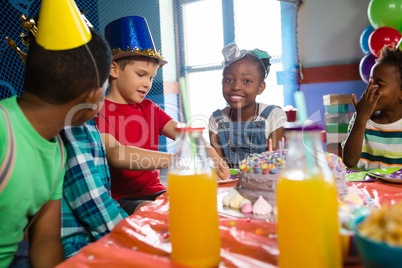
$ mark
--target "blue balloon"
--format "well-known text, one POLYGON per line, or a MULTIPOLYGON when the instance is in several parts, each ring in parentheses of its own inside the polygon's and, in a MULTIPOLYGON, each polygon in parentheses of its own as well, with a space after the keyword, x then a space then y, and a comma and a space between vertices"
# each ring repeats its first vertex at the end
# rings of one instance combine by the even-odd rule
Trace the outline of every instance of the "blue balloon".
POLYGON ((370 34, 374 31, 374 27, 370 25, 369 26, 365 28, 361 34, 360 39, 360 46, 361 50, 365 55, 369 53, 370 53, 369 44, 369 38, 370 34))

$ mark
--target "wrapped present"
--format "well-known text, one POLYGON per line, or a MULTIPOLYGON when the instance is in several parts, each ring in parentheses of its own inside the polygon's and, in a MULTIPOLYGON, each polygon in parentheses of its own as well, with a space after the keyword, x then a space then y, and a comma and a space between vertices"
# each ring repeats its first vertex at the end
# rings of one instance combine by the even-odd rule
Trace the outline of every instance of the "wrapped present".
POLYGON ((347 112, 345 113, 325 113, 325 122, 326 124, 333 123, 344 124, 348 124, 351 119, 353 112, 347 112))
POLYGON ((341 143, 327 143, 326 150, 328 153, 332 153, 340 156, 342 155, 342 150, 341 143))
POLYGON ((348 135, 348 133, 326 133, 327 137, 326 138, 327 143, 341 143, 347 139, 348 135))
POLYGON ((329 133, 347 133, 348 125, 349 124, 328 123, 330 124, 326 124, 326 132, 329 133))
POLYGON ((350 110, 348 110, 348 106, 347 104, 343 104, 341 105, 333 105, 325 106, 326 113, 346 113, 350 110))
POLYGON ((344 104, 348 105, 349 104, 353 104, 352 99, 352 95, 350 94, 345 95, 341 94, 330 94, 328 95, 324 95, 323 98, 324 105, 327 106, 340 105, 344 104))

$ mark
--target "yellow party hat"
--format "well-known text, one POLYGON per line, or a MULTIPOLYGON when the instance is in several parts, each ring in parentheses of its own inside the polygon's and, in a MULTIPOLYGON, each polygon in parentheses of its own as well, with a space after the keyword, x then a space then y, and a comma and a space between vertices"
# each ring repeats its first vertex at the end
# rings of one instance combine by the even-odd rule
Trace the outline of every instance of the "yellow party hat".
POLYGON ((38 30, 36 38, 36 42, 46 50, 66 50, 76 48, 89 42, 92 36, 89 29, 82 19, 81 14, 74 0, 42 0, 39 16, 38 25, 38 30))

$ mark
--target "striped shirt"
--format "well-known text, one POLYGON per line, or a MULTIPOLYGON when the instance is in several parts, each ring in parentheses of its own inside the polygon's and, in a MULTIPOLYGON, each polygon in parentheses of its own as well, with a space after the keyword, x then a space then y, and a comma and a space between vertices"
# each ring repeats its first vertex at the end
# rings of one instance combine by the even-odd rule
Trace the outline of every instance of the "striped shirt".
POLYGON ((65 127, 60 134, 67 150, 67 156, 66 171, 64 181, 62 204, 62 227, 61 234, 66 257, 70 257, 76 253, 84 246, 100 238, 111 231, 116 224, 122 219, 128 216, 120 207, 116 201, 110 196, 110 176, 106 158, 104 146, 94 120, 93 119, 79 127, 65 127))
MULTIPOLYGON (((402 119, 389 124, 379 124, 369 119, 367 122, 365 132, 363 139, 362 150, 361 156, 356 167, 363 170, 394 167, 402 167, 402 119)), ((355 113, 350 121, 348 129, 349 134, 355 122, 356 113, 355 113)))

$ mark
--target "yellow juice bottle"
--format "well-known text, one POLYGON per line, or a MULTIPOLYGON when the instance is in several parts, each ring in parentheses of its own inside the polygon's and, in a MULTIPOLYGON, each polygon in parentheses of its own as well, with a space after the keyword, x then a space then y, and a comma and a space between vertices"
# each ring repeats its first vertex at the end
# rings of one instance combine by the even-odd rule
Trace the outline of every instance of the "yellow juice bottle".
POLYGON ((287 130, 288 136, 288 150, 286 160, 286 167, 281 173, 278 181, 277 190, 278 225, 277 224, 279 255, 279 267, 284 268, 300 267, 319 268, 342 268, 342 260, 338 218, 338 204, 335 180, 327 164, 324 153, 321 148, 320 133, 315 127, 308 128, 304 127, 302 133, 299 128, 293 126, 287 130))
POLYGON ((213 267, 218 265, 220 260, 220 240, 218 224, 217 201, 217 186, 215 172, 209 174, 181 175, 174 174, 170 174, 168 178, 168 184, 170 208, 169 220, 170 228, 170 234, 172 246, 172 253, 171 258, 175 262, 191 266, 202 267, 213 267))
POLYGON ((217 206, 217 188, 216 173, 211 168, 201 134, 199 135, 193 129, 185 129, 183 133, 182 141, 179 142, 178 149, 172 165, 169 170, 168 180, 169 212, 169 225, 170 237, 172 248, 171 258, 173 262, 184 265, 195 267, 218 267, 220 260, 220 239, 219 224, 217 206), (199 146, 191 146, 197 144, 199 146))

